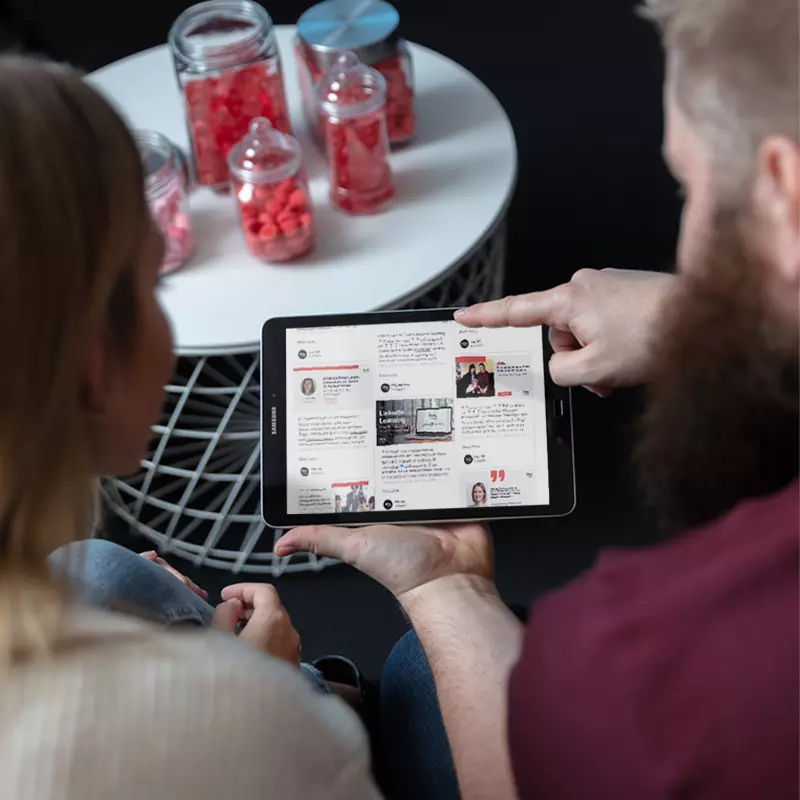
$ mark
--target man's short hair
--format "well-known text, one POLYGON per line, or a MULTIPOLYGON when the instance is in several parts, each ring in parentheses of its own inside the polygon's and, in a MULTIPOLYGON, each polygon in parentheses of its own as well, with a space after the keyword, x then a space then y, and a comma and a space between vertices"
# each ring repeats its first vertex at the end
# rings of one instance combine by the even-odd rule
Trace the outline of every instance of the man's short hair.
POLYGON ((769 135, 781 135, 800 141, 800 11, 797 0, 645 0, 643 15, 656 22, 662 33, 677 104, 704 140, 715 165, 718 180, 737 189, 751 176, 755 156, 762 141, 769 135))

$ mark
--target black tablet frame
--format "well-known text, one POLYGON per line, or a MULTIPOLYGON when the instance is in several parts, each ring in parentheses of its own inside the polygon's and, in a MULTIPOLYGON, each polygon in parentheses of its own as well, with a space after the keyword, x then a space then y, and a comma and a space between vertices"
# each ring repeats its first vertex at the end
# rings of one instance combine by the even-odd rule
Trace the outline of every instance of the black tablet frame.
POLYGON ((454 309, 391 311, 354 314, 276 318, 268 320, 262 328, 261 353, 261 516, 270 528, 285 528, 307 525, 331 524, 349 526, 382 523, 442 523, 446 522, 566 516, 574 510, 576 502, 571 394, 569 389, 554 385, 546 365, 552 352, 546 328, 542 328, 545 367, 544 374, 550 503, 546 505, 496 506, 476 509, 468 508, 365 512, 354 513, 291 515, 287 513, 286 415, 287 405, 285 334, 287 329, 446 321, 452 320, 454 309), (263 369, 265 353, 269 355, 269 370, 263 369))

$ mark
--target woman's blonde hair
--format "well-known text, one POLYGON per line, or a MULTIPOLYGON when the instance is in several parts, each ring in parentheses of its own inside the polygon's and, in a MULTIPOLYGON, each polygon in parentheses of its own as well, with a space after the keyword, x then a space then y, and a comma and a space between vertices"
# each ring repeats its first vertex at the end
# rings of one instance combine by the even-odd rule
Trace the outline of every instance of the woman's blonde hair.
POLYGON ((136 324, 135 267, 147 219, 141 159, 130 133, 113 108, 71 68, 21 56, 0 56, 0 368, 3 377, 0 389, 0 662, 20 647, 28 648, 47 639, 43 613, 21 599, 21 590, 36 586, 45 602, 32 604, 53 609, 60 605, 58 586, 48 570, 47 557, 58 546, 90 535, 93 522, 93 479, 86 413, 82 400, 88 342, 99 335, 108 336, 109 346, 123 347, 132 340, 136 324))

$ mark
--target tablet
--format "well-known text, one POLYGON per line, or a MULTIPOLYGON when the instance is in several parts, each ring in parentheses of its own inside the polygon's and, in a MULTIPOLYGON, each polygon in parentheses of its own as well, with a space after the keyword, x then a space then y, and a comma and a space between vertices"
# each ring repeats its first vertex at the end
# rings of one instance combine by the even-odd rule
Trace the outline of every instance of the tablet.
POLYGON ((263 327, 261 361, 262 429, 262 515, 267 526, 279 528, 310 524, 360 525, 381 522, 436 522, 567 515, 575 506, 575 488, 570 391, 552 384, 546 364, 552 351, 544 328, 467 329, 454 321, 452 309, 270 319, 263 327))

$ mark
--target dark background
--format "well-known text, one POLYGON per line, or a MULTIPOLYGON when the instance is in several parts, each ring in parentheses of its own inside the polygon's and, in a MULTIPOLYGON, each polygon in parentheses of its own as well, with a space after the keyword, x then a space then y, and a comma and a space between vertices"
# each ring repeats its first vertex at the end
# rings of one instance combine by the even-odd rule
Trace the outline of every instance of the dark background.
MULTIPOLYGON (((568 279, 575 270, 584 266, 654 269, 668 268, 673 254, 679 209, 675 189, 660 159, 662 58, 656 33, 635 15, 632 0, 553 0, 523 5, 517 0, 477 3, 472 0, 397 0, 405 37, 449 56, 476 74, 499 99, 513 123, 519 151, 519 184, 510 211, 507 291, 516 293, 544 288, 568 279)), ((571 518, 495 524, 498 584, 507 601, 526 604, 543 591, 566 582, 591 564, 599 547, 648 543, 659 536, 655 520, 641 507, 630 454, 641 397, 637 392, 619 392, 604 402, 579 389, 574 395, 578 506, 571 518)), ((129 54, 164 42, 172 20, 191 3, 178 0, 0 0, 0 46, 18 45, 93 70, 129 54)), ((334 651, 354 656, 370 675, 377 675, 385 655, 405 625, 393 599, 378 586, 345 566, 315 574, 284 576, 276 582, 303 638, 306 658, 334 651)), ((215 594, 231 578, 229 573, 212 570, 197 571, 178 559, 175 564, 215 594)), ((279 1, 265 4, 276 23, 292 23, 311 3, 279 1)), ((112 534, 142 550, 148 545, 112 530, 112 534)))

